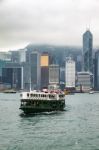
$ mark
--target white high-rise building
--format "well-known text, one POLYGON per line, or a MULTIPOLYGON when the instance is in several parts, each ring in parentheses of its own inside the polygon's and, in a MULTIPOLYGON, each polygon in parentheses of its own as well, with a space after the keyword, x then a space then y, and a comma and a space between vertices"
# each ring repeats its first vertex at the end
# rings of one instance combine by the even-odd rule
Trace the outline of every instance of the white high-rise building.
POLYGON ((70 58, 72 57, 70 57, 66 60, 65 71, 65 87, 68 88, 75 88, 75 73, 76 75, 75 66, 75 61, 70 58))

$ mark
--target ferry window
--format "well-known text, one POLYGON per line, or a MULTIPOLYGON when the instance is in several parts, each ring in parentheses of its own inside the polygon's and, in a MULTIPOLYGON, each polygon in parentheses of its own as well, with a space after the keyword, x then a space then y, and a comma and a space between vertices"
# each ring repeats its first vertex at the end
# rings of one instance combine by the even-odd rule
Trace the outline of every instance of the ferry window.
POLYGON ((63 95, 59 95, 60 99, 61 98, 65 97, 63 95))
POLYGON ((49 95, 49 98, 55 98, 55 96, 53 95, 49 95))
POLYGON ((53 99, 54 97, 54 95, 50 95, 52 96, 53 99))
POLYGON ((27 97, 29 97, 29 93, 27 93, 27 97))
POLYGON ((33 97, 33 94, 31 94, 31 97, 33 97))

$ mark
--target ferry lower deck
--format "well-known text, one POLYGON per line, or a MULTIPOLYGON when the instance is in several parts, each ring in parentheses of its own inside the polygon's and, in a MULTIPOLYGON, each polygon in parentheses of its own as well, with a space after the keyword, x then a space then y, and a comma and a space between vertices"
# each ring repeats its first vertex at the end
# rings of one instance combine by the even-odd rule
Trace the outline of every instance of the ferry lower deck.
POLYGON ((31 113, 44 112, 55 111, 62 110, 60 111, 64 110, 65 104, 65 100, 40 100, 26 99, 21 99, 21 103, 20 110, 21 108, 24 112, 25 113, 31 113))

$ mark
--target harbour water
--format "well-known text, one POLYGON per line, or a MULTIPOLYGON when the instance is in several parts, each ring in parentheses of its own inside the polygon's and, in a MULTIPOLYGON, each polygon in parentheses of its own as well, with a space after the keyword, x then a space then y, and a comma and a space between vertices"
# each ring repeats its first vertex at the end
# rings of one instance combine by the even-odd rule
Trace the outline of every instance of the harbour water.
POLYGON ((66 96, 66 106, 65 111, 61 112, 58 112, 42 114, 27 116, 22 115, 22 111, 18 109, 20 105, 19 94, 2 94, 1 92, 0 97, 0 150, 99 150, 99 94, 78 94, 70 95, 66 96))

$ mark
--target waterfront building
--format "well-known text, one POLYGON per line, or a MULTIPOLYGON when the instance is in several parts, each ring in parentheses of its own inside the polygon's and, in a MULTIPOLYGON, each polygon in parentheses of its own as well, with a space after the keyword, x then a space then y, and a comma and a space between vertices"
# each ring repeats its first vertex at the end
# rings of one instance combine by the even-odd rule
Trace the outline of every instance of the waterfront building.
POLYGON ((6 62, 7 61, 0 60, 0 86, 2 86, 2 68, 5 66, 6 62))
POLYGON ((78 54, 75 61, 76 61, 76 71, 78 72, 82 71, 82 62, 83 64, 82 60, 83 62, 82 55, 80 54, 78 54))
POLYGON ((18 65, 20 64, 10 63, 6 63, 4 67, 2 69, 2 83, 10 86, 11 88, 20 89, 22 88, 23 90, 23 77, 22 73, 23 69, 22 66, 18 65))
POLYGON ((83 34, 83 70, 89 72, 93 73, 93 53, 92 55, 93 47, 93 37, 92 33, 88 30, 83 34))
POLYGON ((22 78, 23 84, 23 89, 28 90, 30 90, 30 67, 31 67, 29 63, 21 63, 22 68, 23 68, 22 72, 23 80, 22 78))
POLYGON ((40 61, 40 53, 39 52, 35 50, 35 52, 34 50, 31 54, 30 52, 29 64, 30 62, 30 72, 31 86, 32 89, 40 89, 41 78, 41 74, 40 61))
POLYGON ((95 90, 99 90, 99 49, 95 54, 94 68, 94 86, 95 90))
POLYGON ((90 88, 91 90, 93 86, 92 83, 92 74, 89 72, 77 72, 77 78, 76 89, 79 90, 86 92, 90 90, 90 88))
POLYGON ((30 69, 29 68, 29 64, 23 63, 22 64, 18 63, 9 62, 9 63, 6 62, 4 66, 2 68, 2 84, 9 86, 11 88, 17 89, 18 90, 22 89, 26 89, 28 90, 30 86, 29 84, 30 82, 29 78, 30 72, 29 74, 30 69))
POLYGON ((21 68, 3 68, 2 71, 2 79, 4 84, 9 85, 10 85, 11 88, 20 89, 21 89, 21 80, 22 82, 21 74, 21 68))
POLYGON ((72 57, 68 57, 66 60, 65 69, 65 87, 68 88, 75 88, 75 76, 76 72, 75 65, 75 61, 70 58, 72 57))
POLYGON ((46 88, 48 88, 49 80, 49 55, 46 51, 46 53, 42 53, 41 56, 40 60, 41 72, 41 89, 46 88))
POLYGON ((60 67, 60 82, 66 83, 65 82, 65 67, 60 67))
POLYGON ((11 62, 18 63, 19 63, 19 51, 10 51, 11 53, 11 62))
POLYGON ((19 62, 22 62, 20 63, 25 62, 26 62, 26 53, 27 49, 20 49, 19 52, 19 62))
POLYGON ((17 63, 27 62, 26 61, 26 53, 27 49, 20 49, 16 51, 10 51, 11 53, 11 61, 17 63))
POLYGON ((60 82, 59 80, 60 84, 60 87, 63 91, 65 87, 65 67, 60 67, 60 80, 59 78, 60 82))
POLYGON ((49 84, 58 85, 59 85, 59 78, 60 74, 59 69, 59 65, 53 64, 49 66, 49 84))
POLYGON ((30 55, 31 51, 27 49, 26 54, 26 62, 29 63, 30 57, 30 55))
POLYGON ((11 52, 0 52, 0 60, 3 61, 11 61, 11 52))

